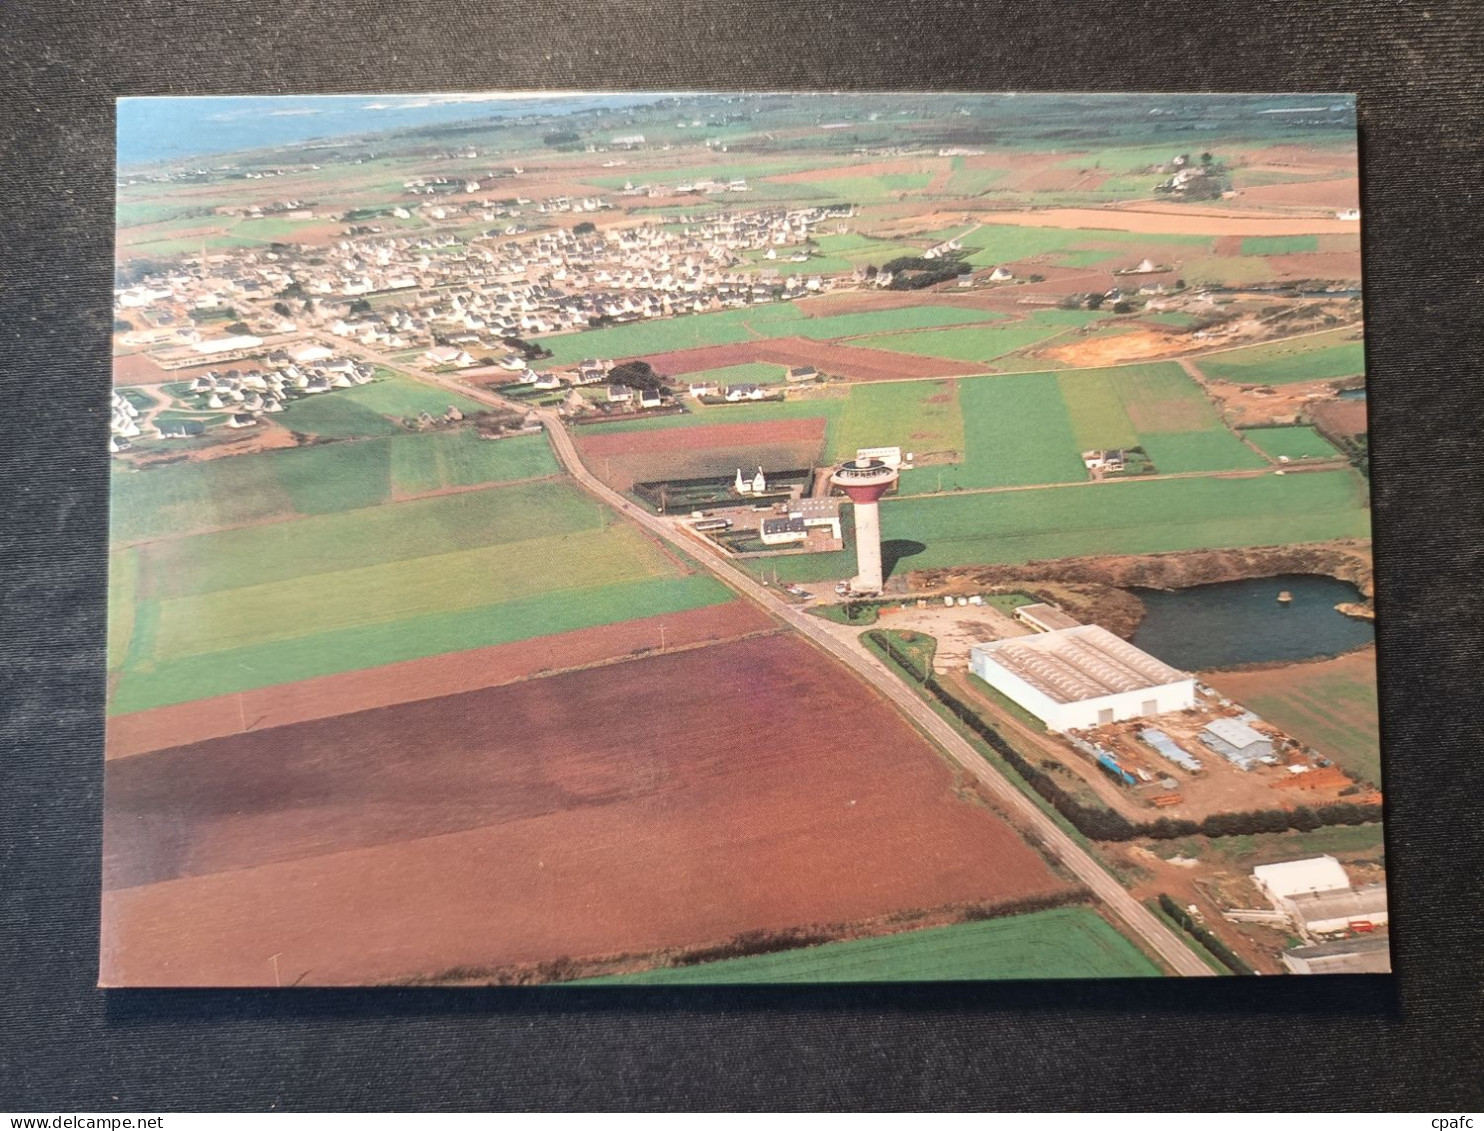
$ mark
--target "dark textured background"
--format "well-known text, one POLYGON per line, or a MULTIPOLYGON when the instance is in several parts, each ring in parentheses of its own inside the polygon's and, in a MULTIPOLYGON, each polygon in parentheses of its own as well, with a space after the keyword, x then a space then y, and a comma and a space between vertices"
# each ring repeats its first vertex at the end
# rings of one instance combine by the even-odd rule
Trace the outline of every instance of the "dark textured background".
POLYGON ((0 1109, 994 1108, 1413 1109, 1484 1106, 1480 740, 1480 566, 1484 563, 1481 398, 1481 7, 1476 3, 1023 0, 1019 3, 518 2, 12 0, 0 5, 0 753, 0 1109), (102 719, 113 97, 118 94, 474 90, 513 86, 1353 91, 1359 95, 1395 963, 1395 979, 1226 979, 1194 984, 1028 984, 967 987, 713 991, 100 992, 95 989, 102 719))

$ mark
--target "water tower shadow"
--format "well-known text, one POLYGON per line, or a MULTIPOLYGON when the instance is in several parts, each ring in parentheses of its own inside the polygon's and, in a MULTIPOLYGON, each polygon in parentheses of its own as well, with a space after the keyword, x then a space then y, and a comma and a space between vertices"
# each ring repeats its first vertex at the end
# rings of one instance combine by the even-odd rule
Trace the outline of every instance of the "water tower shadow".
POLYGON ((883 577, 891 577, 897 565, 902 559, 919 555, 927 549, 926 545, 918 541, 901 539, 883 540, 881 547, 883 570, 883 577))

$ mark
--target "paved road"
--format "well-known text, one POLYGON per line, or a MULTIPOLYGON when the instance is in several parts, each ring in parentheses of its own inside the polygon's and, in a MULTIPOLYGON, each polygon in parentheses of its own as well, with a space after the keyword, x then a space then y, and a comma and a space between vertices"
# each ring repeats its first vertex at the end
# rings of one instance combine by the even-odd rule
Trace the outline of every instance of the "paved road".
MULTIPOLYGON (((822 621, 806 614, 698 540, 679 534, 674 523, 641 509, 592 475, 582 462, 564 424, 553 410, 537 409, 561 464, 587 491, 634 522, 698 560, 731 587, 767 609, 866 680, 933 739, 1026 828, 1033 829, 1051 851, 1175 972, 1184 976, 1210 976, 1213 972, 1162 922, 998 771, 880 660, 852 643, 837 639, 822 621)), ((396 363, 351 342, 340 341, 345 348, 486 403, 505 408, 529 408, 485 390, 462 385, 455 374, 435 374, 396 363)))

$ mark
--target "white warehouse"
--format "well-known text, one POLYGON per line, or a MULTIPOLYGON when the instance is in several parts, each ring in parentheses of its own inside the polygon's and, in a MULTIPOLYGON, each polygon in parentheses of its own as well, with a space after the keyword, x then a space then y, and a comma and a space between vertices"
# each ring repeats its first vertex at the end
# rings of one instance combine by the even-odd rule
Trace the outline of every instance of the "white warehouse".
POLYGON ((1097 625, 1080 626, 990 642, 971 647, 970 670, 1046 723, 1050 730, 1065 732, 1133 718, 1153 716, 1195 706, 1195 677, 1173 668, 1097 625))

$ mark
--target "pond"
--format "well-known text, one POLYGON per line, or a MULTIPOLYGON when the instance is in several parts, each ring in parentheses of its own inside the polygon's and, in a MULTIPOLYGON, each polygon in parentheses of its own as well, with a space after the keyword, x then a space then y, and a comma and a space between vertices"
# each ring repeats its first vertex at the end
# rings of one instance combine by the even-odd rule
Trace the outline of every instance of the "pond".
POLYGON ((1336 612, 1334 605, 1363 599, 1354 585, 1331 577, 1314 575, 1286 575, 1197 586, 1175 591, 1134 589, 1147 611, 1132 643, 1175 667, 1191 671, 1225 668, 1243 664, 1305 660, 1341 653, 1374 642, 1374 624, 1336 612), (1292 601, 1285 605, 1276 599, 1285 590, 1292 594, 1292 601))
POLYGON ((1358 388, 1342 390, 1338 395, 1339 399, 1348 400, 1367 400, 1367 389, 1363 386, 1358 388))

